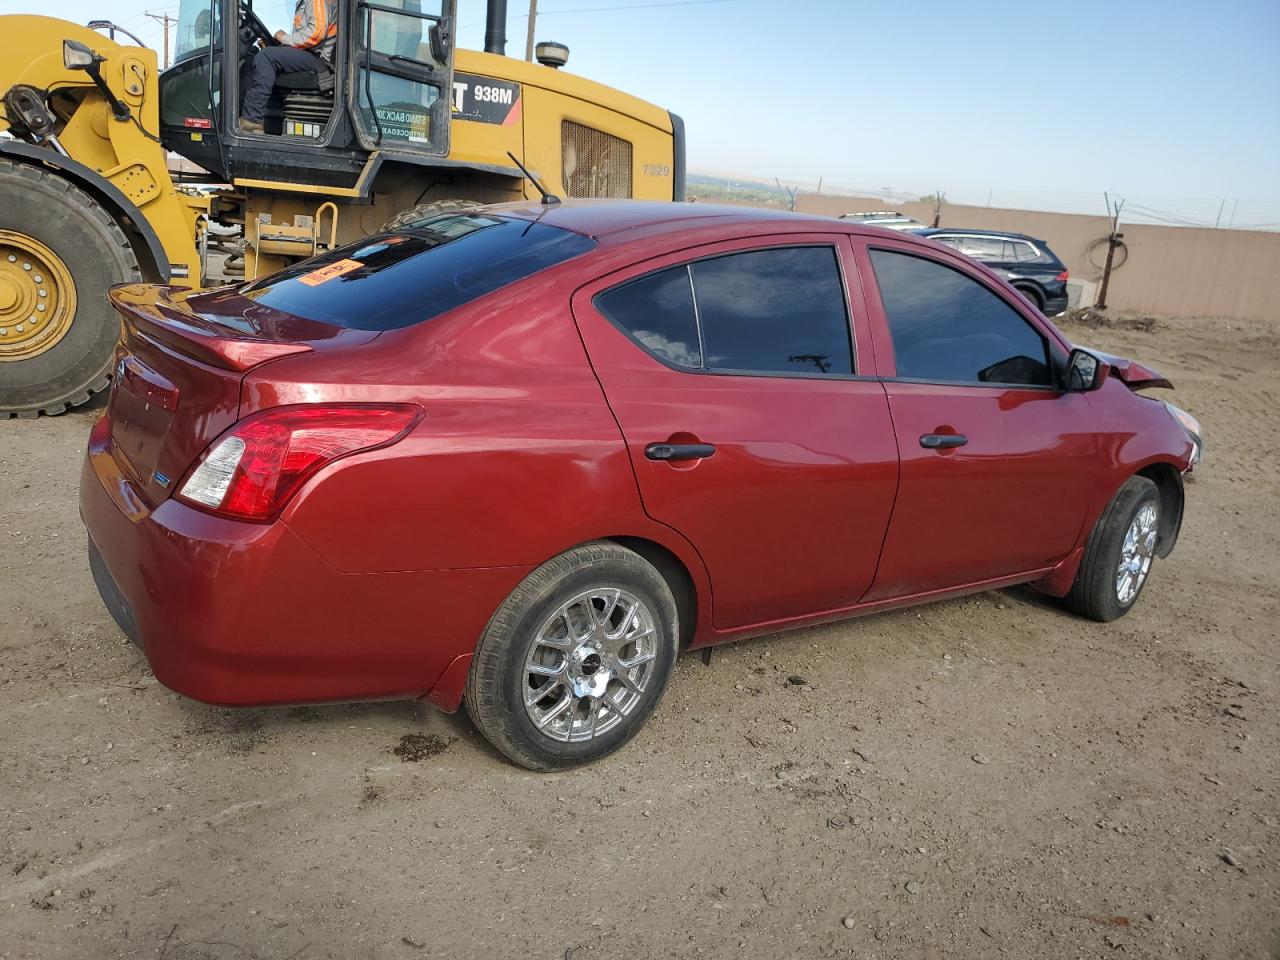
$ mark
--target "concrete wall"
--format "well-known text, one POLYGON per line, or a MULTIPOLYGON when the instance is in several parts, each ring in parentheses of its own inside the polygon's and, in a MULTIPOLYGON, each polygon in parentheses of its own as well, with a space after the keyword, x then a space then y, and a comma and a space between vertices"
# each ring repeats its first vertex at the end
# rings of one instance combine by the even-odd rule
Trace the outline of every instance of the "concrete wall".
MULTIPOLYGON (((1121 225, 1129 253, 1128 261, 1112 274, 1107 305, 1114 310, 1161 315, 1280 320, 1280 233, 1139 225, 1121 225)), ((1089 263, 1085 253, 1090 243, 1108 232, 1107 218, 994 208, 943 205, 941 226, 1017 231, 1044 239, 1066 264, 1074 279, 1097 281, 1102 272, 1089 263)), ((797 198, 797 211, 830 215, 867 210, 897 209, 925 223, 932 223, 933 205, 918 203, 894 204, 875 199, 804 195, 797 198)), ((1105 256, 1105 246, 1094 255, 1100 266, 1105 256)))

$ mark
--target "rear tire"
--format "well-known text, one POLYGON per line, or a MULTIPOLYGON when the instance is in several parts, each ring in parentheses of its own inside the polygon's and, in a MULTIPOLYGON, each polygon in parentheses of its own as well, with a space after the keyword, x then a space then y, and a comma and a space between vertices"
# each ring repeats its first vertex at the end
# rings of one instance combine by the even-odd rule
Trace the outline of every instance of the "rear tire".
POLYGON ((1045 301, 1040 292, 1034 287, 1026 285, 1020 285, 1015 288, 1024 295, 1029 300, 1039 313, 1043 314, 1045 301))
POLYGON ((392 217, 383 225, 382 230, 387 231, 393 230, 415 221, 451 213, 469 213, 481 210, 485 205, 474 201, 457 199, 442 200, 419 204, 392 217))
MULTIPOLYGON (((95 198, 57 174, 33 165, 0 159, 0 230, 49 250, 70 278, 74 296, 74 310, 69 326, 59 339, 30 356, 0 361, 0 419, 15 416, 55 415, 88 401, 92 395, 107 387, 120 325, 105 296, 108 286, 143 279, 138 262, 122 229, 95 198)), ((21 239, 3 253, 19 270, 24 260, 21 239)), ((19 303, 26 292, 7 290, 5 303, 19 303)), ((59 267, 55 263, 50 278, 42 278, 43 287, 54 281, 59 267)), ((21 276, 36 277, 38 267, 21 276)))
POLYGON ((1103 512, 1088 539, 1075 582, 1065 598, 1066 607, 1081 615, 1102 622, 1110 622, 1126 614, 1136 602, 1148 579, 1158 541, 1160 498, 1156 483, 1144 477, 1133 476, 1123 485, 1103 512))
POLYGON ((654 567, 637 554, 612 542, 598 541, 575 548, 541 565, 514 590, 492 618, 474 654, 464 696, 471 721, 494 747, 518 765, 537 771, 561 770, 593 762, 619 749, 639 731, 661 699, 677 659, 679 629, 677 607, 669 585, 654 567))

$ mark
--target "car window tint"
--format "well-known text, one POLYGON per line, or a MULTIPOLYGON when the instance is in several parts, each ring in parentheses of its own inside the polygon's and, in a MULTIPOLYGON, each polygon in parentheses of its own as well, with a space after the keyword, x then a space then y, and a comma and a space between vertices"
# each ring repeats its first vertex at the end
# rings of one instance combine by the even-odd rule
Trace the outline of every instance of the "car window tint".
POLYGON ((1046 340, 1016 311, 992 291, 957 270, 928 259, 884 250, 872 250, 870 254, 895 350, 898 377, 923 380, 1040 385, 1051 385, 1046 340))
POLYGON ((697 315, 701 328, 705 367, 716 370, 800 374, 853 374, 853 358, 843 285, 834 249, 826 246, 763 249, 697 261, 691 265, 697 315))
POLYGON ((382 331, 407 327, 433 318, 492 291, 593 249, 597 243, 589 237, 543 224, 492 216, 468 214, 439 216, 417 221, 301 262, 243 287, 242 295, 268 307, 310 319, 354 329, 382 331))
POLYGON ((1014 244, 1015 256, 1017 261, 1029 261, 1036 260, 1038 255, 1034 247, 1029 243, 1022 241, 1016 241, 1014 244))
POLYGON ((687 367, 700 367, 702 363, 689 269, 686 264, 634 280, 598 295, 593 303, 600 312, 648 350, 668 362, 687 367))
POLYGON ((959 248, 961 252, 975 259, 984 260, 1001 260, 1003 255, 1003 242, 998 239, 978 237, 962 237, 959 248))

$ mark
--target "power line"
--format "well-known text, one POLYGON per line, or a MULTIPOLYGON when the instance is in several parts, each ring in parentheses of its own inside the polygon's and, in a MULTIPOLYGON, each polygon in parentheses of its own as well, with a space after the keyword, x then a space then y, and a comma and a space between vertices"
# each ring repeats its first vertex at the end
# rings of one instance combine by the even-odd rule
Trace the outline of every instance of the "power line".
MULTIPOLYGON (((629 11, 655 8, 691 6, 742 2, 742 0, 656 0, 656 2, 637 3, 614 6, 603 6, 550 10, 540 9, 537 13, 538 17, 562 14, 597 13, 607 13, 617 11, 629 11)), ((528 18, 529 14, 520 14, 508 17, 509 22, 528 18)), ((484 25, 478 22, 463 26, 461 29, 471 29, 484 25)))
MULTIPOLYGON (((676 7, 736 2, 741 0, 657 0, 657 2, 652 2, 610 6, 589 7, 583 8, 540 11, 541 15, 580 13, 621 11, 662 7, 676 7)), ((520 15, 514 19, 521 19, 520 15)))
POLYGON ((170 23, 177 24, 178 20, 176 17, 172 17, 167 13, 156 14, 156 13, 147 12, 145 16, 162 24, 163 34, 163 68, 168 69, 170 65, 170 60, 169 29, 170 23))

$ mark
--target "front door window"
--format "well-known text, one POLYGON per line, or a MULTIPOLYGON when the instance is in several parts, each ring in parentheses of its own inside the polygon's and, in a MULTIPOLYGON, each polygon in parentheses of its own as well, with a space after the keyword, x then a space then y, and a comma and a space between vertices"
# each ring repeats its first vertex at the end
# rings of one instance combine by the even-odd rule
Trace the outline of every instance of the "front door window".
POLYGON ((1047 341, 1018 312, 993 292, 957 270, 928 259, 886 250, 870 251, 893 343, 898 377, 939 382, 1050 386, 1052 382, 1047 341))

